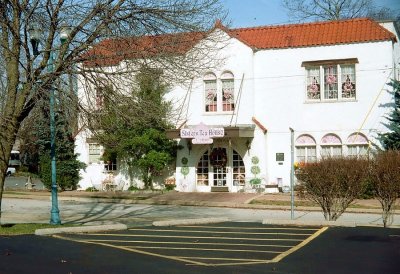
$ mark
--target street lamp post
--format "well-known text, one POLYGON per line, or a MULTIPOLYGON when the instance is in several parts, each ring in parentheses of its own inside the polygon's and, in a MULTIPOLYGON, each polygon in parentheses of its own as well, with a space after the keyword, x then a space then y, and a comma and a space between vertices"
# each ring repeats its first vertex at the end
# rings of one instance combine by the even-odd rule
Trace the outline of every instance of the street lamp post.
MULTIPOLYGON (((50 112, 50 124, 51 146, 51 150, 50 154, 51 158, 51 196, 52 204, 51 211, 50 224, 56 225, 61 224, 61 220, 59 215, 57 186, 56 163, 56 141, 55 143, 56 135, 55 110, 55 98, 54 89, 52 85, 50 87, 50 102, 49 106, 50 112)), ((34 26, 29 29, 31 45, 32 43, 33 53, 35 56, 39 55, 38 47, 40 40, 40 31, 38 27, 34 26)), ((70 30, 68 27, 63 27, 60 32, 60 38, 61 44, 65 43, 68 38, 70 30)), ((50 73, 54 72, 54 58, 53 53, 54 52, 50 51, 48 66, 48 72, 50 73)))

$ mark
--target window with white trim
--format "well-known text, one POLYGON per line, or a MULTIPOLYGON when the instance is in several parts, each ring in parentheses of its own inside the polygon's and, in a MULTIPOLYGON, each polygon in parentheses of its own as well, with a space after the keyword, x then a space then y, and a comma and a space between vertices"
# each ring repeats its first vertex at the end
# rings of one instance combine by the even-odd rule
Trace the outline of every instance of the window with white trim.
POLYGON ((366 157, 368 156, 369 146, 369 142, 367 138, 363 134, 359 133, 353 133, 348 137, 347 142, 347 155, 351 157, 366 157))
POLYGON ((204 79, 205 99, 205 111, 208 112, 216 112, 217 110, 217 79, 214 73, 209 73, 205 75, 204 79))
POLYGON ((209 172, 209 155, 207 150, 200 159, 200 160, 197 165, 197 185, 199 185, 208 186, 209 184, 208 180, 209 172))
POLYGON ((299 163, 315 162, 317 158, 316 151, 316 143, 313 137, 312 137, 308 135, 302 135, 297 138, 295 143, 296 147, 296 161, 299 163))
POLYGON ((96 143, 89 143, 89 163, 97 163, 99 162, 102 155, 102 147, 100 144, 96 143))
POLYGON ((355 64, 347 63, 343 64, 337 63, 330 64, 322 61, 321 64, 317 65, 318 62, 308 62, 311 63, 305 66, 306 72, 306 97, 308 101, 327 101, 350 100, 356 100, 356 81, 355 64))
POLYGON ((242 157, 234 150, 233 149, 232 161, 233 173, 232 171, 233 179, 233 184, 237 186, 240 185, 245 185, 245 166, 242 157))
POLYGON ((341 139, 337 136, 333 134, 327 134, 322 138, 321 143, 321 156, 324 157, 331 157, 342 156, 342 144, 341 139))
POLYGON ((204 83, 205 99, 205 112, 217 112, 234 111, 235 104, 234 103, 234 91, 235 93, 234 84, 234 75, 230 72, 224 72, 218 80, 214 73, 207 73, 203 79, 204 83))

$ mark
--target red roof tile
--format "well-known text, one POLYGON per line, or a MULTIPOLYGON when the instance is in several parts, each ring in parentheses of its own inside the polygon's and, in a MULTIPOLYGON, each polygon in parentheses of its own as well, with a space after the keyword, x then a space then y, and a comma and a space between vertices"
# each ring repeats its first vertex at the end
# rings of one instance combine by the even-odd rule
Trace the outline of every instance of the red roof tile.
MULTIPOLYGON (((396 41, 395 35, 371 19, 365 18, 354 19, 275 26, 254 27, 248 28, 228 29, 217 22, 215 27, 227 32, 232 37, 236 38, 254 49, 270 49, 317 46, 341 44, 373 42, 374 41, 396 41)), ((185 53, 209 33, 179 33, 177 34, 172 34, 113 39, 108 39, 101 42, 88 51, 83 57, 85 66, 110 66, 117 65, 123 60, 147 57, 157 55, 167 56, 185 53)))
POLYGON ((92 48, 85 54, 82 57, 86 66, 109 66, 118 65, 122 60, 137 59, 161 55, 165 57, 175 55, 184 54, 203 38, 205 37, 206 33, 196 32, 198 33, 183 33, 148 36, 134 37, 103 40, 92 48))
POLYGON ((319 22, 300 24, 246 28, 233 29, 230 33, 231 36, 236 38, 255 49, 271 49, 295 47, 304 47, 328 45, 341 44, 370 42, 375 41, 396 40, 395 35, 371 19, 365 18, 333 21, 319 22))

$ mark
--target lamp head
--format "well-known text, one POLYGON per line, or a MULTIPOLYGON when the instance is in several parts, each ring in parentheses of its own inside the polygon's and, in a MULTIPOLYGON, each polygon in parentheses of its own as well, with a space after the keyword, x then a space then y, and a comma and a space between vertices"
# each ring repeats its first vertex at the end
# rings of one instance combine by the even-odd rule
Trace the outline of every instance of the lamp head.
POLYGON ((30 37, 30 41, 32 45, 33 53, 36 57, 39 53, 38 48, 38 46, 40 42, 41 31, 39 27, 35 24, 32 24, 28 30, 28 32, 30 37))
POLYGON ((67 26, 62 26, 60 32, 60 40, 62 44, 66 42, 70 35, 71 31, 71 27, 67 26))

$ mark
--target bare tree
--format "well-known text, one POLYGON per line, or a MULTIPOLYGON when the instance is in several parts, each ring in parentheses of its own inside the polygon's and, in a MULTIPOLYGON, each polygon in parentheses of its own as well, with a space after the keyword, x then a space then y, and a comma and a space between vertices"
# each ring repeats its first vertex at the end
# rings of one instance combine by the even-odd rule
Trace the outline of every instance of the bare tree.
POLYGON ((304 21, 312 20, 315 21, 335 20, 362 17, 370 17, 378 19, 388 19, 393 18, 393 14, 388 8, 384 8, 375 7, 372 0, 283 0, 283 6, 287 11, 289 16, 295 20, 304 21))
POLYGON ((384 227, 386 227, 390 222, 396 201, 400 196, 400 151, 397 150, 380 151, 373 160, 371 167, 371 174, 370 179, 372 183, 375 197, 378 199, 382 207, 382 218, 384 227))
POLYGON ((138 67, 135 60, 147 61, 164 70, 165 74, 171 77, 179 70, 181 75, 186 76, 187 72, 194 71, 193 66, 196 60, 202 60, 202 56, 197 49, 205 48, 207 43, 197 43, 209 32, 217 18, 224 18, 223 10, 218 0, 168 0, 164 1, 152 0, 80 0, 18 0, 14 1, 0 0, 0 49, 5 70, 0 75, 4 88, 0 94, 4 100, 0 114, 0 213, 6 170, 11 151, 21 124, 44 95, 49 92, 49 88, 60 86, 57 82, 66 79, 66 75, 81 75, 81 79, 92 81, 101 73, 104 78, 114 79, 129 71, 118 68, 121 63, 132 68, 138 67), (42 31, 38 54, 33 50, 29 31, 34 24, 42 31), (60 32, 67 26, 70 30, 69 37, 64 37, 64 42, 60 43, 60 32), (191 33, 184 38, 172 35, 173 39, 164 39, 174 33, 191 33), (155 44, 153 39, 145 43, 144 39, 149 36, 161 37, 155 44), (112 56, 103 52, 113 52, 112 56), (133 60, 129 63, 122 60, 133 60), (95 73, 96 77, 89 77, 95 73), (99 42, 107 38, 105 42, 99 42))
POLYGON ((367 160, 363 159, 340 157, 328 157, 322 159, 317 162, 308 163, 304 165, 296 172, 296 176, 300 182, 300 186, 303 190, 306 198, 317 203, 322 209, 325 219, 331 221, 337 220, 346 209, 362 192, 365 186, 365 181, 368 175, 367 169, 368 165, 367 160))

